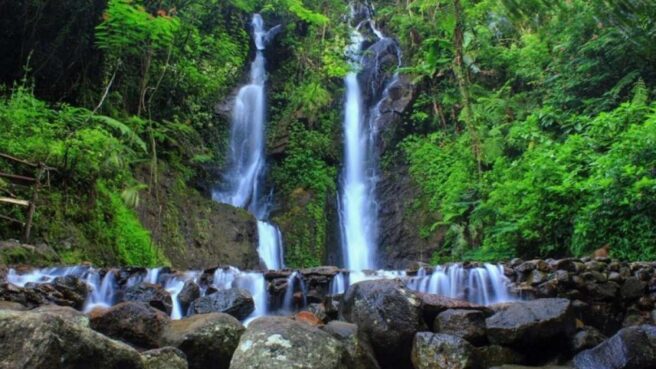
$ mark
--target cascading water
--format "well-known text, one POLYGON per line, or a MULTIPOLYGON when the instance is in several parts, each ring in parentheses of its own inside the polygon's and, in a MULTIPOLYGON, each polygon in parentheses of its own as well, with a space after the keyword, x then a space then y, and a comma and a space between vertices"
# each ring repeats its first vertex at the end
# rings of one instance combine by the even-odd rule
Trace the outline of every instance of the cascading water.
MULTIPOLYGON (((341 184, 340 217, 342 236, 342 251, 345 266, 351 270, 358 271, 375 268, 376 251, 378 239, 378 224, 377 217, 378 209, 375 197, 376 175, 377 168, 375 146, 377 129, 374 124, 378 102, 370 108, 365 101, 358 76, 363 66, 364 55, 362 50, 367 40, 362 32, 365 27, 380 41, 389 40, 376 28, 371 16, 372 8, 364 7, 365 19, 352 28, 351 39, 347 52, 353 71, 349 72, 345 78, 346 94, 344 109, 344 167, 341 184)), ((356 12, 364 10, 351 3, 351 19, 356 19, 356 12)))
POLYGON ((248 209, 258 220, 258 231, 259 241, 258 252, 268 269, 279 269, 283 267, 282 246, 280 232, 275 226, 266 222, 269 214, 269 205, 262 193, 262 180, 265 170, 265 141, 266 107, 265 86, 266 76, 264 51, 266 46, 279 30, 280 25, 265 31, 263 19, 259 14, 255 14, 252 19, 253 33, 253 39, 256 46, 256 54, 250 70, 250 83, 242 87, 239 91, 234 104, 231 130, 229 155, 229 166, 224 176, 224 182, 220 190, 214 192, 213 197, 216 201, 248 209))

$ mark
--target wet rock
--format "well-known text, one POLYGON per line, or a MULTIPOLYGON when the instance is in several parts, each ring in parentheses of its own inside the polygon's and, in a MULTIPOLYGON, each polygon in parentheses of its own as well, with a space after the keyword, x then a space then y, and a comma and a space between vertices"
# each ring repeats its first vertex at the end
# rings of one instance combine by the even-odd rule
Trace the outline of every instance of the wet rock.
POLYGON ((613 301, 618 297, 620 292, 620 288, 618 284, 614 282, 607 282, 605 283, 590 283, 586 284, 586 288, 593 301, 613 301))
POLYGON ((431 324, 433 323, 438 314, 449 309, 468 310, 473 310, 482 311, 487 316, 492 315, 492 310, 484 306, 475 304, 462 300, 456 299, 434 294, 424 294, 418 293, 422 303, 422 310, 425 321, 431 324))
POLYGON ((273 369, 340 369, 347 368, 348 357, 343 344, 328 333, 304 323, 281 317, 262 317, 251 322, 248 328, 241 338, 230 365, 230 369, 258 369, 262 368, 273 369))
POLYGON ((468 341, 474 345, 484 343, 486 339, 485 322, 485 316, 482 311, 474 310, 463 310, 451 309, 443 312, 438 315, 435 320, 433 326, 435 332, 440 333, 448 334, 460 337, 468 341))
POLYGON ((95 369, 143 369, 142 359, 137 351, 127 345, 109 338, 92 330, 53 315, 28 312, 19 312, 3 310, 0 313, 0 368, 13 369, 74 369, 87 368, 91 366, 95 369))
POLYGON ((577 353, 584 350, 592 348, 598 345, 603 342, 606 338, 603 334, 593 327, 585 326, 575 334, 572 338, 571 342, 571 346, 572 352, 577 353))
POLYGON ((52 284, 56 290, 62 294, 63 298, 72 302, 71 306, 77 309, 82 309, 86 300, 89 290, 87 283, 74 276, 61 276, 63 277, 58 277, 53 280, 52 284))
POLYGON ((575 319, 570 300, 557 298, 555 299, 541 299, 530 301, 523 301, 499 305, 495 314, 486 320, 487 331, 490 342, 496 344, 513 346, 528 347, 536 345, 542 345, 549 340, 561 336, 570 336, 575 330, 575 319))
POLYGON ((186 356, 190 369, 227 369, 244 329, 240 322, 230 315, 221 313, 209 313, 196 315, 179 320, 172 321, 163 332, 160 339, 160 346, 172 346, 181 350, 186 356))
POLYGON ((624 299, 630 299, 628 300, 636 299, 640 297, 645 293, 647 285, 646 283, 634 277, 630 277, 625 280, 620 291, 621 295, 624 299))
POLYGON ((412 348, 412 362, 415 369, 474 369, 478 368, 479 359, 477 351, 472 345, 462 338, 446 334, 426 332, 420 332, 415 335, 412 348))
POLYGON ((580 353, 575 356, 573 361, 574 365, 577 369, 647 369, 656 367, 656 326, 646 325, 633 327, 623 329, 606 341, 592 349, 587 350, 580 353))
POLYGON ((139 302, 145 303, 159 310, 164 312, 168 315, 170 315, 172 310, 172 300, 170 294, 161 285, 157 285, 144 282, 140 284, 130 287, 125 290, 123 299, 126 301, 139 302))
POLYGON ((201 296, 200 287, 193 281, 190 280, 185 282, 183 287, 177 297, 178 301, 180 304, 183 313, 187 312, 192 302, 197 299, 201 296))
POLYGON ((375 355, 371 346, 366 337, 359 334, 357 325, 340 321, 331 321, 321 329, 329 333, 343 344, 348 354, 348 363, 347 368, 352 369, 379 369, 380 367, 375 358, 375 355))
POLYGON ((358 80, 360 83, 364 106, 373 106, 373 103, 379 100, 384 89, 385 84, 392 78, 392 74, 399 62, 399 47, 396 41, 390 38, 384 38, 377 41, 366 50, 363 54, 361 71, 358 75, 358 80))
POLYGON ((185 354, 181 351, 173 347, 165 347, 163 348, 150 350, 142 353, 142 357, 144 364, 144 369, 188 369, 188 365, 185 354))
POLYGON ((478 356, 480 360, 480 368, 487 368, 507 364, 516 364, 524 361, 524 355, 510 348, 497 345, 490 345, 488 346, 484 346, 477 348, 478 356))
POLYGON ((162 312, 142 302, 124 302, 107 309, 100 308, 93 310, 90 314, 90 324, 93 329, 110 337, 123 340, 137 346, 145 348, 152 348, 159 347, 159 338, 165 328, 170 322, 169 317, 162 312))
POLYGON ((254 301, 251 295, 247 290, 239 288, 232 288, 225 290, 220 290, 205 296, 199 298, 192 302, 189 309, 192 314, 203 314, 213 312, 219 312, 231 315, 240 320, 242 320, 249 316, 255 309, 254 301))
POLYGON ((360 282, 351 286, 344 296, 340 308, 340 314, 346 321, 356 324, 363 334, 368 338, 372 345, 379 363, 384 367, 401 369, 410 366, 408 359, 412 348, 411 343, 415 333, 423 329, 425 324, 422 318, 420 298, 413 292, 405 288, 399 280, 373 280, 360 282))

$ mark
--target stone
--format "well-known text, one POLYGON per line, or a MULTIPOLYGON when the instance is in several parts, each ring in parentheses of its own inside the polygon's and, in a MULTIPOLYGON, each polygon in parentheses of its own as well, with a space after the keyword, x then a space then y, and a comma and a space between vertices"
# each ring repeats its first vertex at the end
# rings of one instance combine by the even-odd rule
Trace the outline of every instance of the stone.
POLYGON ((249 316, 255 309, 254 301, 251 295, 247 290, 240 288, 232 288, 225 290, 220 290, 199 298, 192 302, 189 309, 191 314, 201 314, 213 312, 219 312, 231 315, 240 320, 242 320, 249 316))
POLYGON ((475 345, 484 343, 486 338, 485 316, 482 311, 474 310, 465 310, 451 309, 443 312, 438 315, 435 320, 433 326, 435 332, 449 334, 460 337, 475 345))
POLYGON ((185 354, 181 351, 173 347, 163 347, 163 348, 146 351, 142 353, 142 357, 144 364, 144 369, 188 369, 188 365, 185 354))
POLYGON ((620 290, 621 295, 624 299, 631 300, 639 298, 645 294, 647 285, 646 283, 634 277, 628 277, 624 282, 620 290))
POLYGON ((63 295, 63 298, 72 302, 71 306, 78 310, 82 309, 86 300, 89 290, 87 283, 76 277, 70 275, 55 278, 52 283, 55 289, 63 295))
POLYGON ((524 355, 510 348, 497 345, 486 346, 478 347, 477 350, 480 363, 479 367, 484 368, 507 364, 517 364, 524 361, 524 355))
POLYGON ((415 335, 412 347, 411 359, 415 369, 474 369, 478 368, 479 359, 477 351, 472 345, 462 338, 455 336, 446 334, 426 332, 420 332, 415 335))
POLYGON ((31 310, 32 313, 46 314, 44 315, 54 316, 58 317, 71 323, 86 328, 90 327, 89 318, 83 313, 73 308, 65 306, 49 305, 44 305, 31 310))
POLYGON ((170 316, 172 309, 172 300, 170 294, 160 285, 152 284, 144 282, 126 289, 123 297, 124 301, 143 302, 165 313, 170 316))
POLYGON ((201 295, 200 287, 192 280, 189 280, 184 283, 183 287, 177 297, 179 303, 183 314, 187 312, 192 302, 200 297, 201 295))
POLYGON ((422 304, 422 312, 427 323, 432 324, 438 314, 448 309, 471 310, 475 310, 482 311, 487 316, 492 315, 492 310, 484 306, 475 304, 462 300, 447 297, 435 294, 428 294, 418 293, 417 295, 421 298, 422 304))
POLYGON ((583 351, 576 355, 573 360, 574 366, 578 369, 647 369, 656 367, 656 326, 648 325, 625 328, 620 330, 612 337, 601 344, 591 349, 583 351))
POLYGON ((552 299, 541 299, 530 301, 522 301, 504 304, 497 306, 496 314, 486 319, 488 339, 491 343, 510 346, 527 347, 544 344, 544 342, 559 336, 568 336, 572 334, 576 326, 573 308, 570 301, 566 299, 554 298, 552 299))
POLYGON ((295 320, 303 322, 310 325, 317 326, 322 325, 323 323, 318 317, 311 312, 307 311, 302 311, 295 314, 294 317, 295 320))
POLYGON ((346 368, 353 369, 379 369, 380 367, 376 359, 372 348, 366 337, 359 334, 358 327, 354 324, 341 321, 332 321, 321 328, 330 334, 342 343, 347 351, 349 364, 346 368))
POLYGON ((316 327, 287 318, 271 316, 259 318, 251 322, 246 331, 242 336, 230 364, 230 369, 291 369, 339 369, 348 368, 348 358, 344 345, 330 334, 316 327))
POLYGON ((577 353, 584 350, 592 348, 598 345, 603 342, 607 338, 603 334, 593 327, 584 326, 572 337, 571 342, 571 348, 573 353, 577 353))
POLYGON ((244 328, 240 322, 230 315, 221 313, 210 313, 194 315, 180 320, 174 320, 166 328, 160 338, 160 346, 172 346, 181 350, 186 356, 190 369, 229 369, 230 361, 242 335, 244 328))
POLYGON ((125 344, 111 339, 88 328, 72 323, 56 315, 2 310, 0 314, 0 369, 76 369, 93 367, 95 369, 144 369, 142 359, 136 350, 125 344))
POLYGON ((159 337, 170 322, 170 318, 164 313, 142 302, 123 302, 107 309, 101 308, 94 309, 90 314, 90 322, 91 328, 110 337, 123 340, 137 346, 145 348, 154 348, 159 347, 159 337))
POLYGON ((340 305, 340 314, 346 321, 356 324, 372 345, 378 361, 382 366, 397 369, 410 367, 409 357, 412 346, 412 339, 415 333, 425 328, 425 324, 422 318, 421 299, 413 292, 407 289, 400 280, 371 280, 352 284, 345 294, 340 305))
POLYGON ((324 323, 332 319, 330 319, 326 310, 326 306, 322 303, 312 303, 307 306, 307 311, 311 312, 313 314, 324 323))

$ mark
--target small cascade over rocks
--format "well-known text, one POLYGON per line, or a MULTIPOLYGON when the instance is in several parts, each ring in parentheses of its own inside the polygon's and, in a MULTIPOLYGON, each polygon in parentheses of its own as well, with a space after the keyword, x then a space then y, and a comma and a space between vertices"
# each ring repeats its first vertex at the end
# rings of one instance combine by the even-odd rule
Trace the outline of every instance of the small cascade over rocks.
POLYGON ((267 31, 264 27, 264 21, 258 13, 252 17, 253 39, 256 49, 255 58, 250 67, 250 82, 239 89, 232 112, 232 123, 228 156, 229 164, 223 176, 223 183, 213 194, 213 200, 246 209, 257 218, 259 242, 258 251, 261 259, 269 269, 280 269, 283 265, 282 238, 277 227, 267 222, 271 198, 263 193, 263 181, 266 169, 265 150, 266 102, 265 89, 266 75, 264 51, 267 45, 280 30, 280 26, 276 26, 267 31))

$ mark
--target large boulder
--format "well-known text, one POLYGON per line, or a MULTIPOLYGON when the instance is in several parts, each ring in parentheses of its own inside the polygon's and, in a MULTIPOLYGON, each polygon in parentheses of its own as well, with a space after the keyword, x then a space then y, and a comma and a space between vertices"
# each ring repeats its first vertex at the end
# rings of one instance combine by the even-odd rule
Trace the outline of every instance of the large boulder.
POLYGON ((321 328, 325 331, 329 333, 338 340, 343 343, 349 356, 349 369, 379 369, 380 367, 375 358, 373 349, 367 339, 358 333, 358 327, 354 324, 341 321, 332 321, 321 328))
POLYGON ((416 332, 425 329, 421 311, 421 300, 415 293, 408 289, 398 280, 373 280, 360 282, 351 286, 345 294, 340 305, 340 315, 346 320, 357 325, 360 330, 373 346, 378 361, 383 367, 392 368, 403 368, 410 367, 409 357, 412 346, 412 340, 416 332))
POLYGON ((453 335, 427 332, 419 332, 414 337, 412 349, 412 362, 415 369, 474 369, 478 368, 479 359, 476 349, 464 339, 453 335))
POLYGON ((49 305, 44 305, 30 311, 33 313, 38 313, 58 317, 71 323, 86 328, 90 327, 89 317, 80 311, 67 306, 49 305))
POLYGON ((188 369, 188 365, 185 354, 181 351, 172 347, 165 347, 163 348, 150 350, 142 353, 142 357, 144 364, 144 369, 188 369))
POLYGON ((145 348, 152 348, 159 347, 159 338, 165 328, 170 322, 169 317, 161 311, 141 302, 124 302, 107 309, 97 308, 90 313, 90 324, 93 329, 110 337, 123 340, 137 346, 145 348))
POLYGON ((420 297, 423 315, 427 324, 432 324, 437 316, 444 311, 451 309, 464 310, 471 310, 480 311, 484 313, 486 317, 493 314, 492 312, 488 307, 468 302, 468 301, 457 299, 435 294, 420 293, 416 294, 420 297))
POLYGON ((498 305, 496 313, 490 317, 486 321, 488 339, 494 344, 513 346, 527 348, 537 345, 543 345, 550 340, 560 336, 569 337, 575 331, 576 325, 573 309, 569 300, 555 298, 553 299, 541 299, 530 301, 522 301, 498 305))
POLYGON ((244 329, 240 322, 228 314, 216 313, 196 315, 179 320, 172 321, 163 332, 160 339, 160 346, 173 346, 185 353, 190 369, 227 369, 244 329))
POLYGON ((262 317, 251 322, 241 339, 230 364, 231 369, 338 369, 348 368, 347 354, 343 344, 329 334, 312 325, 282 317, 262 317))
POLYGON ((594 348, 581 352, 574 357, 573 363, 577 369, 647 369, 656 368, 656 326, 648 325, 642 325, 623 329, 609 339, 594 348))
POLYGON ((142 359, 136 350, 127 345, 109 338, 90 329, 51 314, 2 310, 0 314, 0 369, 76 369, 92 367, 96 369, 143 369, 142 359))
POLYGON ((202 314, 214 312, 219 312, 231 315, 240 320, 243 320, 253 312, 255 307, 253 298, 247 290, 240 288, 232 288, 224 290, 220 290, 205 296, 199 298, 192 302, 189 309, 191 314, 202 314))
POLYGON ((168 291, 160 285, 148 283, 145 282, 140 284, 127 288, 124 293, 123 299, 126 301, 143 302, 153 307, 170 315, 172 310, 172 299, 168 291))
POLYGON ((435 320, 433 326, 435 332, 454 335, 462 338, 473 344, 481 344, 485 342, 486 338, 485 316, 482 311, 474 310, 467 310, 451 309, 443 312, 438 315, 435 320))

